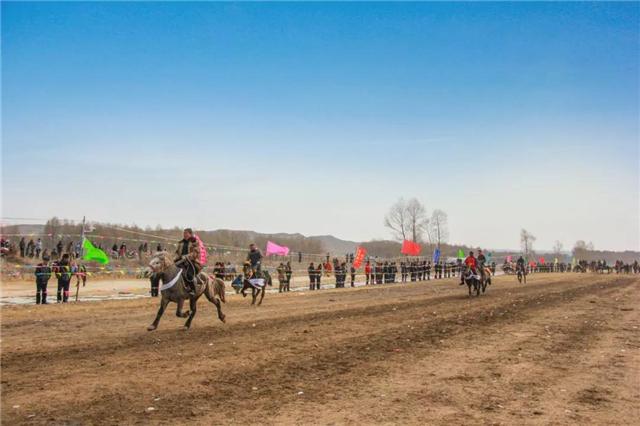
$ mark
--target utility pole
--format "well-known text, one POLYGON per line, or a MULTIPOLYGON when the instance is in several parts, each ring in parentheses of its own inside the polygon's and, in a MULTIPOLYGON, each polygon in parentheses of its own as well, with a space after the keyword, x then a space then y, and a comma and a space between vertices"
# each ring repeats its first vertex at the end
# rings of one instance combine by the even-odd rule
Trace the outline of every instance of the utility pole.
POLYGON ((83 257, 84 253, 84 249, 83 245, 84 239, 86 219, 84 215, 83 218, 81 232, 81 238, 80 257, 83 257))
MULTIPOLYGON (((82 226, 81 230, 80 253, 80 258, 82 259, 84 255, 84 241, 85 225, 86 219, 84 215, 81 227, 82 226)), ((76 286, 76 290, 75 301, 77 302, 79 298, 79 294, 80 282, 79 275, 76 275, 77 282, 76 286)), ((76 264, 77 268, 76 274, 80 274, 80 265, 79 260, 76 260, 76 264)))

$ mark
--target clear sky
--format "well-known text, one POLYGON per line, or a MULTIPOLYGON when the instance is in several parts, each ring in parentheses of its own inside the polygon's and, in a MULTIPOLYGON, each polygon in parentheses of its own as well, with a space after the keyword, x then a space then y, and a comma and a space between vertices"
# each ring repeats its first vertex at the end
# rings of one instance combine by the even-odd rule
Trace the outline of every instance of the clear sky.
POLYGON ((12 217, 62 217, 144 225, 185 226, 332 235, 355 240, 391 237, 383 225, 383 215, 400 196, 419 198, 430 211, 436 207, 448 212, 451 240, 491 248, 517 248, 522 226, 538 237, 536 248, 549 249, 557 239, 570 249, 577 239, 591 240, 598 249, 639 249, 639 70, 639 3, 18 3, 2 2, 2 215, 12 217))

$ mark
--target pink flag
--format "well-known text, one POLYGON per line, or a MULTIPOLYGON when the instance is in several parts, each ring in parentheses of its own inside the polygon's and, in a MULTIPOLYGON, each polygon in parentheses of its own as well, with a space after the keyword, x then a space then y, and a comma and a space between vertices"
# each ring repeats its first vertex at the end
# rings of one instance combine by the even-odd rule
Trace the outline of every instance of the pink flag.
POLYGON ((508 263, 512 262, 512 256, 510 255, 509 254, 506 258, 506 262, 510 262, 508 263))
POLYGON ((194 235, 198 243, 199 250, 200 254, 200 264, 205 267, 207 260, 206 247, 198 235, 194 235))
POLYGON ((289 254, 289 248, 285 246, 280 246, 270 241, 267 241, 266 252, 267 256, 272 254, 285 256, 289 254))

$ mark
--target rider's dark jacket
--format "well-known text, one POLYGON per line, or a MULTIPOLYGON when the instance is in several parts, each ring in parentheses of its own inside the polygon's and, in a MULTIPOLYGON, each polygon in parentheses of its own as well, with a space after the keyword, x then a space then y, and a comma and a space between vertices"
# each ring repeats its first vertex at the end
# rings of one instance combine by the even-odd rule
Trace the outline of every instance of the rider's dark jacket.
POLYGON ((183 239, 178 243, 178 247, 176 251, 176 261, 181 259, 186 256, 187 259, 193 263, 198 267, 201 267, 200 262, 200 248, 197 240, 194 236, 189 239, 183 239))
POLYGON ((250 262, 251 266, 256 266, 262 259, 262 254, 260 250, 258 249, 254 249, 256 250, 252 250, 248 253, 247 260, 250 262))

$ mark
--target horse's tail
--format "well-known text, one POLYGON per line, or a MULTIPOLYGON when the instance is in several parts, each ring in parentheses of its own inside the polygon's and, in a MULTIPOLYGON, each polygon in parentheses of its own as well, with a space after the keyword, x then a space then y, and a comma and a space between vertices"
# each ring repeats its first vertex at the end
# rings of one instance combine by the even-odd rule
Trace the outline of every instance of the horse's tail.
POLYGON ((225 286, 224 281, 220 279, 216 278, 213 283, 214 289, 214 295, 217 295, 223 303, 226 303, 225 286))
POLYGON ((226 303, 225 290, 225 286, 224 281, 214 276, 209 274, 208 277, 209 279, 205 291, 205 295, 209 301, 214 302, 216 296, 224 303, 226 303))

